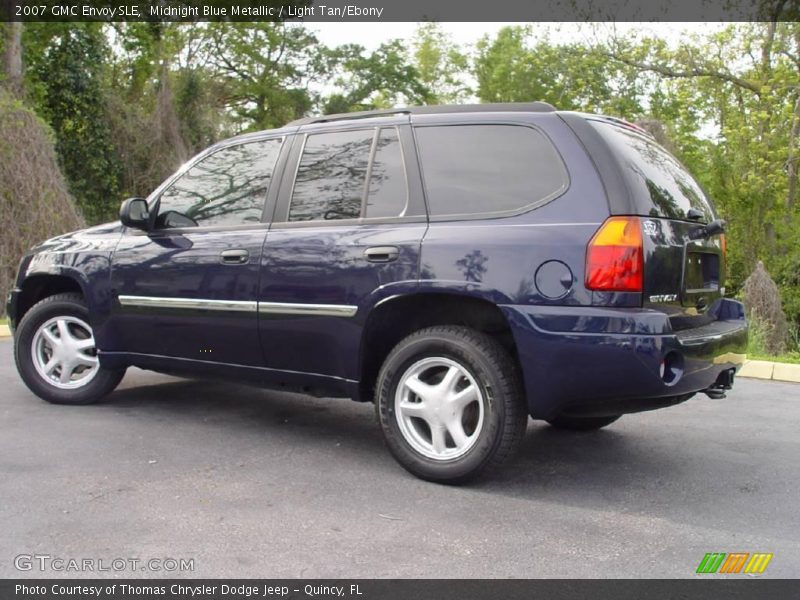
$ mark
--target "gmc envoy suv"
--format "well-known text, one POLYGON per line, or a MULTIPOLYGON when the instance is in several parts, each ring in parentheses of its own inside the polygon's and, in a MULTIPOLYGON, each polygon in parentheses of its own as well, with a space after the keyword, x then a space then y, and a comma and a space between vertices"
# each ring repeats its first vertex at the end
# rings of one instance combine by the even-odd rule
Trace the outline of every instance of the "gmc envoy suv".
POLYGON ((125 200, 118 221, 53 238, 32 249, 23 259, 8 304, 19 374, 33 393, 50 402, 75 405, 95 402, 114 390, 129 366, 177 375, 211 377, 326 396, 373 402, 388 449, 405 469, 426 480, 457 483, 497 468, 519 447, 529 416, 563 429, 595 430, 626 414, 680 404, 701 391, 713 399, 725 396, 744 357, 747 328, 742 304, 724 297, 725 236, 711 201, 684 167, 640 128, 612 117, 560 111, 538 103, 422 107, 301 119, 276 130, 244 135, 214 145, 187 163, 147 198, 125 200))

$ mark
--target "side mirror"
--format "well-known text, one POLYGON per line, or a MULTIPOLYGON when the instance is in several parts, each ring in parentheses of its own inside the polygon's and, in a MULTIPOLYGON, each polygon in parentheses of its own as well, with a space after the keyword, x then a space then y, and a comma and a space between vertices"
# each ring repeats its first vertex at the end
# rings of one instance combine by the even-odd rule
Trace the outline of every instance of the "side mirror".
POLYGON ((134 197, 126 200, 122 203, 120 210, 120 219, 123 225, 133 228, 148 230, 150 221, 147 203, 143 198, 134 197))

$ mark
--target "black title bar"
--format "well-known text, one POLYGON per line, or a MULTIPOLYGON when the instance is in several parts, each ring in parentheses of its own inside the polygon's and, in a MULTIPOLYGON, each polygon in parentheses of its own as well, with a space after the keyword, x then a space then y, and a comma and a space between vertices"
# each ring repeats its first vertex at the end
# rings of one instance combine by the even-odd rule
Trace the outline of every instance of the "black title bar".
POLYGON ((55 22, 106 21, 111 22, 134 21, 167 21, 190 22, 213 21, 287 21, 300 20, 310 22, 406 22, 430 21, 453 22, 556 21, 642 21, 800 21, 800 0, 491 0, 319 0, 82 0, 0 0, 0 21, 40 21, 55 22))
POLYGON ((321 600, 471 600, 493 599, 515 600, 583 598, 620 600, 650 598, 672 598, 684 600, 718 598, 729 600, 791 597, 796 588, 796 581, 760 579, 722 578, 699 576, 692 580, 400 580, 268 580, 261 579, 217 580, 114 579, 0 580, 0 598, 7 600, 250 600, 258 599, 321 600))

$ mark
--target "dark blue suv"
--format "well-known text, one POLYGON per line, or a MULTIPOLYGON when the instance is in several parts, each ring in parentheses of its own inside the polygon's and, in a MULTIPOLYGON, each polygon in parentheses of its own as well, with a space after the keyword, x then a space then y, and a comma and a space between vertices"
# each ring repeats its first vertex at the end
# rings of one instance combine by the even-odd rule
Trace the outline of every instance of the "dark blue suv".
POLYGON ((509 459, 520 443, 529 416, 565 429, 592 430, 610 424, 623 414, 675 405, 700 392, 722 398, 742 360, 748 331, 741 303, 724 298, 725 237, 710 200, 683 166, 640 128, 615 118, 559 111, 544 103, 414 108, 303 119, 276 130, 241 136, 213 146, 185 165, 149 196, 125 201, 120 221, 53 238, 25 255, 8 305, 20 375, 32 392, 51 402, 85 405, 113 391, 128 366, 181 375, 215 377, 313 394, 373 401, 389 450, 406 469, 427 480, 460 483, 509 459))

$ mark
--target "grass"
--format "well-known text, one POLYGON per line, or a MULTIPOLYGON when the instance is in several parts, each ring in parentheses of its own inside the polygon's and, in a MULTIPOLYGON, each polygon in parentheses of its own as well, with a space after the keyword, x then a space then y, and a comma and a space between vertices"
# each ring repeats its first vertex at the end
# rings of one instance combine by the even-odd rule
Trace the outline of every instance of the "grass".
POLYGON ((751 317, 749 331, 747 349, 747 358, 753 360, 762 360, 781 363, 800 364, 800 348, 798 348, 798 337, 796 332, 790 330, 791 338, 789 345, 791 349, 776 355, 770 354, 767 350, 768 342, 772 329, 770 325, 754 317, 751 317))
POLYGON ((760 360, 783 363, 800 364, 800 352, 789 352, 784 354, 773 356, 758 354, 747 353, 747 360, 760 360))

